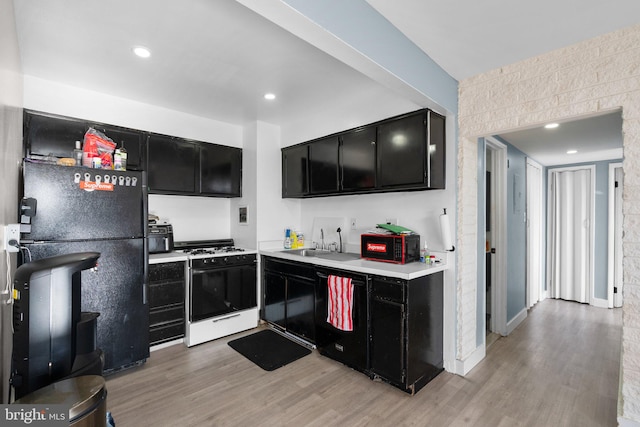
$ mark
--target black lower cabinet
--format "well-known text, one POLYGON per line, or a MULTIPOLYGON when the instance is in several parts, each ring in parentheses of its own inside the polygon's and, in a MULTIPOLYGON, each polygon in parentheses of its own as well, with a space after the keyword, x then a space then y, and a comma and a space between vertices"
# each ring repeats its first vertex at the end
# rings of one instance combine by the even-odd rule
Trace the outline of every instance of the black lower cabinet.
POLYGON ((355 274, 351 272, 319 269, 317 273, 318 279, 316 290, 316 345, 320 354, 329 357, 355 369, 364 372, 368 367, 367 359, 368 351, 368 280, 366 276, 355 274), (351 278, 353 289, 353 304, 352 311, 353 331, 343 331, 336 328, 327 321, 328 315, 328 279, 329 275, 351 278))
POLYGON ((413 395, 443 370, 443 271, 410 280, 406 280, 333 269, 308 263, 281 260, 271 257, 263 257, 263 301, 262 318, 272 325, 314 344, 321 355, 334 359, 375 379, 379 379, 413 395), (328 300, 328 279, 330 275, 349 277, 353 285, 352 331, 342 331, 327 322, 328 300))
POLYGON ((154 345, 185 337, 185 261, 154 264, 149 265, 149 344, 154 345))
POLYGON ((370 302, 372 315, 371 322, 371 372, 395 384, 403 384, 406 378, 404 360, 405 340, 406 336, 405 329, 405 309, 404 304, 373 297, 370 302))
POLYGON ((265 270, 263 277, 264 299, 262 314, 263 319, 272 324, 286 329, 286 314, 285 310, 286 298, 286 278, 281 274, 274 271, 269 271, 265 270))
POLYGON ((371 281, 370 320, 370 372, 372 377, 379 378, 392 384, 411 394, 415 393, 443 370, 443 272, 433 274, 408 281, 374 276, 371 281))
POLYGON ((262 318, 268 322, 311 343, 315 343, 315 268, 311 265, 277 260, 265 257, 263 277, 264 300, 262 318))

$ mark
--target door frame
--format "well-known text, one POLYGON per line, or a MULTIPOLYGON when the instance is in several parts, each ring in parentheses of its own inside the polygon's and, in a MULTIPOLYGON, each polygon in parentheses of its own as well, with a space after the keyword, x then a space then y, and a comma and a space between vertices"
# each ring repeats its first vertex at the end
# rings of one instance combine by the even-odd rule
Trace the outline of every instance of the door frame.
MULTIPOLYGON (((624 170, 622 162, 609 164, 608 173, 608 258, 607 281, 608 285, 607 290, 607 304, 608 308, 618 307, 622 306, 622 289, 618 289, 618 293, 614 295, 614 288, 616 284, 615 273, 615 249, 616 241, 615 237, 616 231, 616 227, 622 227, 621 221, 616 222, 616 169, 624 170)), ((624 180, 622 185, 618 191, 621 192, 624 186, 624 180)), ((621 279, 620 286, 624 283, 621 279)), ((622 256, 622 250, 619 255, 622 256)))
POLYGON ((544 235, 543 231, 544 227, 544 167, 531 158, 527 157, 526 162, 526 167, 527 191, 526 195, 527 205, 527 233, 526 237, 527 241, 526 282, 526 303, 527 309, 532 307, 531 299, 532 285, 538 286, 538 300, 535 302, 541 301, 547 297, 544 288, 544 263, 543 259, 544 235), (540 172, 540 176, 537 183, 539 187, 539 209, 538 209, 539 220, 537 224, 533 224, 536 229, 532 230, 531 215, 531 205, 530 182, 531 178, 529 174, 530 167, 537 168, 540 172), (539 279, 537 284, 531 283, 531 271, 535 266, 531 266, 530 245, 534 232, 539 240, 538 254, 539 264, 537 267, 539 279))
MULTIPOLYGON (((493 157, 492 168, 492 181, 491 192, 495 205, 494 216, 495 220, 492 229, 492 248, 495 248, 495 254, 492 254, 491 260, 492 265, 491 308, 492 312, 490 330, 503 336, 507 336, 507 310, 506 279, 507 261, 506 257, 507 221, 507 146, 493 137, 485 137, 485 158, 490 151, 493 157)), ((484 307, 486 318, 486 303, 484 307)))

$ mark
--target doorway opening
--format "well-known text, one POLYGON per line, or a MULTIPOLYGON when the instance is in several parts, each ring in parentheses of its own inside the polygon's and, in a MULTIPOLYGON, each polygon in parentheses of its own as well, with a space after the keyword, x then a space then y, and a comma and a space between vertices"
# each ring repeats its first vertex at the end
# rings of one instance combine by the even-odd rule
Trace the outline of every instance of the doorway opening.
POLYGON ((485 214, 486 221, 485 232, 485 314, 486 348, 501 335, 506 335, 506 239, 507 235, 506 224, 507 194, 507 146, 494 138, 488 136, 485 140, 485 163, 486 167, 485 200, 486 207, 485 214))

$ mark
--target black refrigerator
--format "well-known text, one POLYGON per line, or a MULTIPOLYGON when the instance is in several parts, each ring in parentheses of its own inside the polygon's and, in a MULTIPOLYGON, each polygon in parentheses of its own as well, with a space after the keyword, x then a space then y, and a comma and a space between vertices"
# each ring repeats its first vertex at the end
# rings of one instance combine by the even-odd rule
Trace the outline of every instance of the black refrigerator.
POLYGON ((146 172, 116 171, 24 162, 22 181, 21 223, 31 222, 31 232, 21 234, 21 257, 23 262, 64 254, 83 252, 100 252, 97 269, 82 271, 81 298, 81 311, 101 313, 97 321, 97 345, 105 354, 104 372, 107 374, 144 363, 149 355, 149 313, 147 297, 147 211, 146 172))

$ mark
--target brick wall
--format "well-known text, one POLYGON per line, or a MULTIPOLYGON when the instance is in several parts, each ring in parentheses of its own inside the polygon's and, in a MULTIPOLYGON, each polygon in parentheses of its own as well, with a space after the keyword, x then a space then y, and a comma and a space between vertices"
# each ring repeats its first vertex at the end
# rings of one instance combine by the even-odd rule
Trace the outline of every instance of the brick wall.
POLYGON ((477 224, 477 138, 522 128, 541 125, 550 121, 565 121, 622 109, 623 125, 624 174, 625 184, 623 198, 624 227, 623 250, 624 264, 623 350, 621 375, 623 400, 620 409, 623 419, 640 421, 640 24, 463 80, 459 86, 459 133, 458 222, 457 263, 459 271, 457 284, 458 312, 457 350, 459 360, 465 360, 476 348, 475 332, 477 287, 476 275, 477 224))

